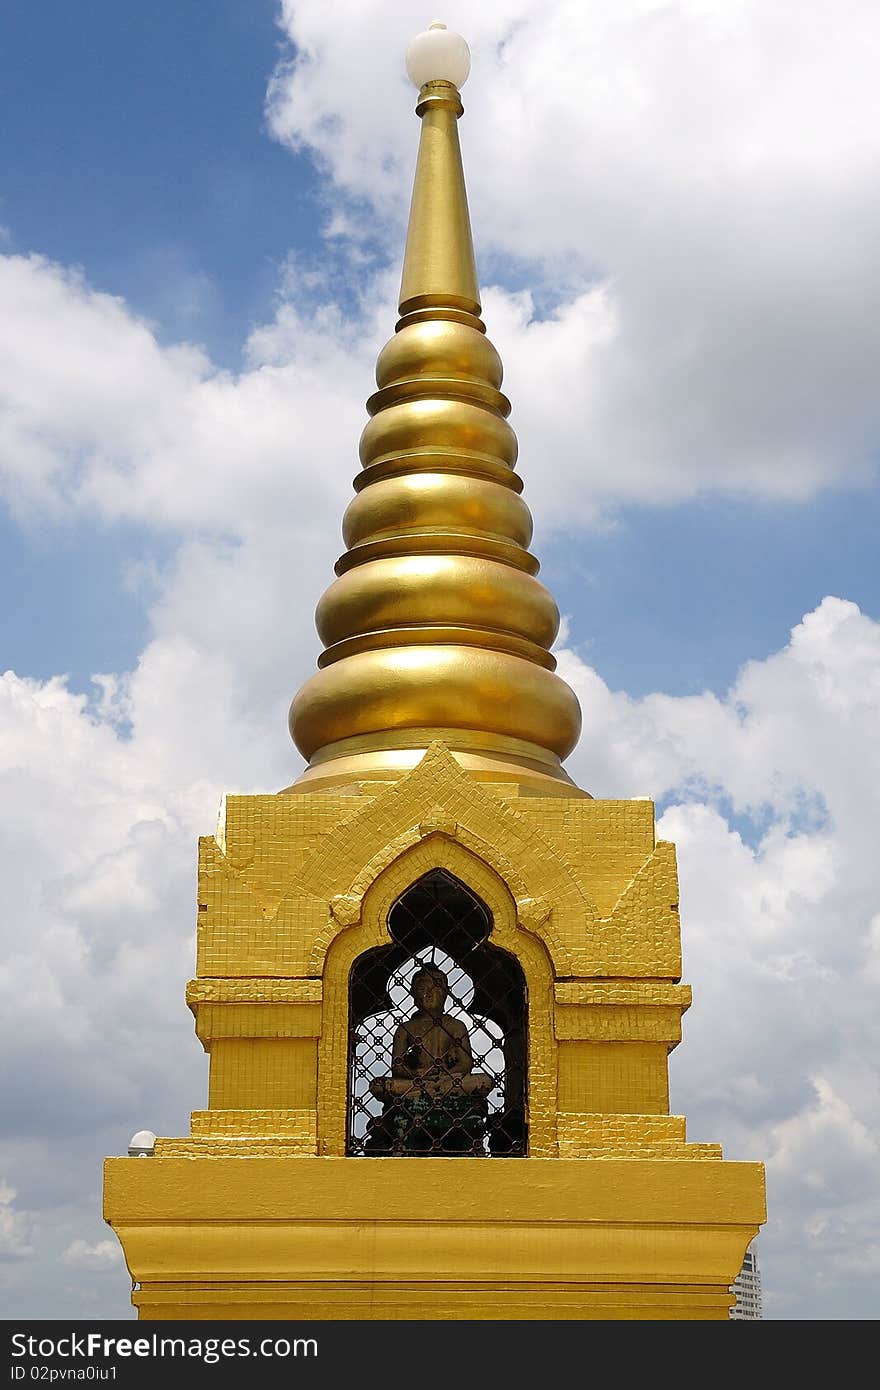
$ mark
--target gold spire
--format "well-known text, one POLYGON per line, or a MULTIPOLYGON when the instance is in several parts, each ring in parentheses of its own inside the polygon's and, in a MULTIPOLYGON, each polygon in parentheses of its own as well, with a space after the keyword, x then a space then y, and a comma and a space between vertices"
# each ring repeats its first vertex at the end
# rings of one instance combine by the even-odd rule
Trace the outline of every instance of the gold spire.
POLYGON ((460 96, 451 84, 434 82, 423 87, 416 110, 422 123, 400 292, 400 313, 404 315, 424 305, 439 306, 447 302, 476 316, 480 313, 479 291, 456 120, 463 112, 460 96))
POLYGON ((309 765, 289 792, 397 777, 420 760, 430 743, 440 738, 470 773, 484 780, 513 782, 534 791, 579 793, 560 765, 578 740, 581 713, 574 693, 556 674, 551 649, 560 619, 552 596, 535 577, 540 565, 527 549, 533 526, 514 471, 518 442, 506 419, 511 405, 500 391, 503 366, 484 332, 456 123, 464 108, 452 82, 431 80, 422 85, 417 109, 422 125, 400 294, 400 321, 376 362, 377 392, 366 402, 370 418, 360 440, 361 471, 342 526, 347 551, 336 564, 337 578, 319 601, 315 622, 325 647, 317 673, 301 688, 290 707, 290 733, 309 765))

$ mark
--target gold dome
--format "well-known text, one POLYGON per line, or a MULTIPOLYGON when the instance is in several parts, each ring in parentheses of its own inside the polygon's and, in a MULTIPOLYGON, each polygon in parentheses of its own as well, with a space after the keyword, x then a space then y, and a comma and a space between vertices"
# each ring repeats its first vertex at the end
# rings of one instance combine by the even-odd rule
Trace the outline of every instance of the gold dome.
POLYGON ((580 794, 561 766, 580 733, 580 710, 574 693, 556 674, 551 648, 558 631, 559 613, 550 592, 537 580, 538 562, 528 551, 533 526, 516 472, 517 440, 507 420, 511 404, 501 392, 502 363, 483 326, 457 128, 463 110, 457 89, 445 81, 424 85, 416 109, 422 125, 395 334, 380 353, 359 452, 362 468, 342 526, 347 551, 336 564, 336 577, 319 602, 315 621, 325 647, 315 675, 297 693, 290 710, 290 731, 308 766, 289 792, 396 778, 420 760, 431 741, 442 740, 465 769, 480 779, 519 784, 524 791, 580 794))

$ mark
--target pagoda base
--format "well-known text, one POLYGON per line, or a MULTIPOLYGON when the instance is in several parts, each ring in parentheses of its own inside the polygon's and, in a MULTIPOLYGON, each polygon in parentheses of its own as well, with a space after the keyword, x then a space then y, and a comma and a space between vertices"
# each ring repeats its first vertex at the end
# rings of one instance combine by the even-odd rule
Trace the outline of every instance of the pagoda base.
POLYGON ((105 1165, 105 1217, 121 1241, 135 1289, 131 1299, 144 1320, 727 1320, 734 1299, 729 1291, 747 1248, 765 1218, 763 1165, 715 1160, 254 1157, 107 1159, 105 1165))

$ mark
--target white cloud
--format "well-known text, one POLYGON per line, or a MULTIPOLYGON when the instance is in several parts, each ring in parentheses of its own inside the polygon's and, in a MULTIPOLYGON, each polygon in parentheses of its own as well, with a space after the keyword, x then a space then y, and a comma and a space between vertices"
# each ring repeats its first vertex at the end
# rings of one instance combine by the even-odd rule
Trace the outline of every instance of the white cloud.
MULTIPOLYGON (((874 267, 878 228, 873 134, 880 112, 871 56, 880 37, 878 11, 866 0, 818 0, 808 24, 795 0, 779 4, 565 0, 489 0, 477 9, 455 1, 447 18, 465 29, 475 52, 464 135, 474 221, 484 256, 488 325, 505 361, 531 506, 543 525, 572 526, 626 500, 670 503, 708 490, 787 498, 808 498, 824 485, 872 477, 880 420, 872 366, 880 352, 874 267), (510 284, 512 256, 535 293, 492 289, 495 269, 510 284)), ((268 122, 278 138, 312 153, 331 182, 328 229, 333 243, 360 243, 371 229, 389 249, 390 272, 322 275, 292 257, 275 320, 253 332, 239 374, 219 370, 196 344, 159 345, 150 325, 75 272, 37 257, 0 256, 0 487, 19 511, 87 508, 100 514, 242 539, 269 520, 296 529, 303 496, 329 535, 347 495, 376 347, 388 332, 417 136, 401 55, 414 24, 411 4, 395 0, 378 9, 348 0, 285 0, 281 21, 299 56, 275 74, 268 100, 268 122)))
MULTIPOLYGON (((546 519, 565 526, 620 498, 671 502, 707 489, 790 498, 810 496, 824 484, 869 477, 880 424, 872 367, 880 348, 874 265, 880 218, 874 187, 880 101, 872 56, 880 42, 880 18, 871 0, 816 0, 806 18, 797 0, 784 3, 616 0, 584 5, 578 0, 488 0, 478 7, 452 0, 445 18, 467 35, 474 55, 462 135, 484 285, 513 257, 528 264, 528 281, 558 300, 558 308, 535 315, 532 297, 487 294, 488 328, 505 362, 531 500, 546 519)), ((282 27, 297 49, 296 61, 278 69, 268 97, 269 124, 279 139, 312 151, 335 182, 338 203, 372 207, 375 226, 399 230, 406 211, 417 133, 401 55, 418 22, 406 0, 374 7, 347 0, 284 0, 282 27)))
MULTIPOLYGON (((723 1142, 728 1157, 766 1160, 770 1216, 759 1251, 768 1281, 789 1291, 791 1317, 817 1296, 857 1313, 870 1281, 862 1252, 880 1238, 874 1175, 880 1110, 870 1058, 877 1055, 875 883, 871 837, 880 812, 876 742, 865 737, 880 713, 880 626, 847 602, 829 597, 797 627, 783 651, 746 667, 727 696, 629 698, 610 691, 572 652, 562 653, 562 668, 585 704, 585 737, 569 766, 581 783, 604 796, 652 793, 668 802, 658 832, 679 846, 685 980, 694 987, 694 1003, 684 1020, 684 1043, 672 1056, 673 1110, 687 1114, 691 1139, 723 1142), (797 1267, 806 1247, 816 1269, 797 1267), (859 766, 848 784, 843 767, 859 766)), ((129 738, 114 723, 119 699, 91 705, 56 681, 39 683, 8 674, 0 684, 3 740, 0 788, 7 896, 3 1005, 13 1078, 7 1103, 12 1130, 39 1147, 63 1143, 71 1188, 96 1186, 103 1150, 122 1152, 134 1128, 179 1133, 204 1099, 204 1065, 183 1000, 183 984, 193 970, 195 837, 211 831, 224 789, 278 789, 283 777, 265 780, 286 739, 281 722, 255 730, 251 694, 217 701, 200 732, 194 662, 210 656, 211 634, 199 655, 184 639, 156 638, 125 690, 129 738), (196 751, 184 747, 187 725, 196 751)), ((201 671, 202 692, 212 686, 220 667, 201 671)), ((275 624, 270 604, 263 633, 275 624)))
POLYGON ((321 515, 336 524, 349 491, 376 343, 360 318, 354 327, 320 305, 310 317, 298 314, 290 302, 281 307, 277 322, 255 333, 247 349, 248 368, 236 376, 215 368, 200 348, 189 344, 161 347, 149 324, 133 315, 123 301, 91 288, 81 275, 37 256, 0 256, 0 297, 4 304, 4 330, 0 342, 0 489, 18 511, 82 509, 102 516, 241 538, 270 519, 294 532, 303 525, 302 504, 305 489, 311 524, 321 515))
POLYGON ((828 597, 793 630, 788 646, 764 661, 747 663, 728 693, 675 698, 654 693, 638 701, 612 691, 572 652, 562 652, 561 671, 577 690, 584 708, 584 736, 568 765, 580 783, 601 796, 649 794, 666 803, 657 832, 678 845, 685 978, 695 995, 670 1065, 673 1109, 687 1114, 690 1138, 724 1143, 726 1156, 767 1162, 769 1220, 758 1249, 772 1288, 786 1291, 788 1316, 799 1316, 820 1293, 829 1316, 870 1316, 868 1267, 858 1254, 880 1238, 876 1177, 880 1109, 875 1060, 880 1050, 877 1001, 876 828, 880 815, 880 625, 842 599, 828 597))
POLYGON ((117 1269, 123 1262, 122 1250, 117 1239, 108 1239, 91 1243, 79 1238, 70 1243, 59 1258, 62 1263, 70 1267, 95 1272, 104 1272, 117 1269))
MULTIPOLYGON (((8 1060, 6 1168, 35 1217, 25 1220, 0 1188, 0 1235, 18 1255, 45 1258, 47 1233, 64 1205, 64 1265, 114 1244, 78 1236, 98 1210, 101 1156, 122 1151, 135 1128, 180 1134, 205 1095, 205 1067, 182 996, 194 962, 196 836, 211 832, 223 791, 273 791, 293 780, 299 763, 284 730, 287 700, 314 665, 313 606, 330 578, 377 346, 392 328, 391 274, 363 275, 363 300, 341 310, 332 289, 292 259, 274 320, 253 332, 239 373, 220 371, 197 344, 162 347, 151 326, 73 271, 36 257, 0 256, 0 490, 19 516, 123 519, 170 533, 177 548, 158 580, 151 637, 133 671, 103 675, 91 701, 65 684, 8 673, 0 681, 0 833, 5 904, 0 992, 8 1060)), ((862 474, 877 428, 876 204, 871 197, 877 96, 871 57, 875 7, 820 0, 809 25, 794 4, 736 3, 458 4, 445 15, 471 38, 475 61, 463 139, 478 240, 509 279, 511 256, 525 260, 536 298, 495 287, 486 294, 488 328, 505 359, 530 503, 542 524, 574 525, 625 499, 669 501, 711 488, 796 497, 862 474), (551 286, 556 307, 535 313, 551 286)), ((880 626, 845 599, 829 597, 797 627, 783 651, 745 667, 729 693, 636 699, 612 690, 570 649, 560 664, 584 704, 585 735, 569 769, 598 796, 652 795, 666 804, 659 831, 679 845, 685 969, 695 997, 672 1067, 674 1106, 688 1114, 691 1138, 722 1141, 729 1156, 767 1159, 770 1208, 761 1261, 797 1316, 817 1294, 858 1316, 880 1243, 872 1174, 875 1165, 878 943, 874 831, 879 816, 880 626)), ((413 28, 412 5, 286 0, 283 19, 303 58, 293 73, 279 73, 268 108, 277 135, 315 151, 340 194, 328 231, 361 244, 372 227, 400 234, 417 135, 399 55, 413 28)))
MULTIPOLYGON (((453 5, 475 49, 464 136, 475 225, 484 256, 487 325, 505 360, 529 501, 541 526, 572 527, 628 500, 669 503, 710 490, 801 500, 827 485, 871 478, 880 418, 871 365, 880 354, 874 263, 878 230, 871 139, 880 112, 869 54, 880 35, 876 6, 819 0, 828 23, 803 24, 797 5, 648 4, 635 0, 586 6, 567 0, 541 5, 490 0, 477 11, 453 5), (534 292, 492 288, 493 279, 520 280, 514 258, 534 292)), ((268 120, 279 139, 311 151, 331 181, 326 272, 291 256, 274 321, 253 331, 239 374, 219 370, 196 344, 162 347, 148 324, 76 272, 34 256, 0 256, 4 327, 0 342, 0 487, 18 512, 80 510, 245 541, 269 522, 297 531, 304 498, 319 534, 332 535, 349 490, 376 349, 389 332, 417 134, 400 54, 413 26, 411 6, 398 0, 377 10, 347 1, 286 0, 282 27, 299 46, 297 62, 277 72, 269 94, 268 120), (361 243, 371 230, 388 249, 390 270, 365 270, 361 243)))
POLYGON ((30 1213, 16 1210, 14 1204, 18 1192, 7 1183, 0 1178, 0 1261, 23 1258, 32 1254, 32 1248, 29 1243, 31 1224, 30 1213))
MULTIPOLYGON (((246 367, 236 376, 216 369, 196 346, 164 347, 122 301, 92 289, 81 275, 38 257, 0 256, 0 293, 6 312, 0 346, 0 494, 25 522, 66 517, 132 522, 161 534, 174 547, 160 572, 132 580, 150 593, 153 639, 128 677, 106 677, 137 724, 138 746, 150 755, 157 784, 164 768, 176 784, 208 766, 233 787, 257 774, 262 785, 287 785, 301 764, 293 749, 266 736, 284 725, 289 698, 315 666, 314 610, 341 547, 340 523, 357 467, 357 443, 379 342, 379 305, 389 326, 394 316, 381 297, 347 322, 333 303, 314 302, 314 276, 289 269, 285 286, 310 302, 300 313, 289 298, 279 302, 276 319, 255 331, 246 347, 246 367), (233 746, 227 742, 231 722, 238 727, 233 746)), ((58 719, 67 697, 59 685, 41 695, 40 720, 58 719)))

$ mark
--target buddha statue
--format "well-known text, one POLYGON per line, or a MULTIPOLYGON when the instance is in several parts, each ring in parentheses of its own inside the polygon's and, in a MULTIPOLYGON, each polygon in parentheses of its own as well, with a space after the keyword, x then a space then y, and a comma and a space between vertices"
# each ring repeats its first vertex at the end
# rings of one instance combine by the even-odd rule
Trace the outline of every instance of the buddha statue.
POLYGON ((482 1153, 488 1109, 487 1098, 497 1081, 491 1076, 474 1072, 470 1037, 464 1023, 444 1011, 449 992, 447 975, 438 967, 431 965, 417 969, 410 986, 417 1011, 398 1025, 393 1038, 391 1075, 374 1079, 370 1084, 371 1094, 383 1103, 383 1113, 369 1121, 365 1153, 482 1153))

